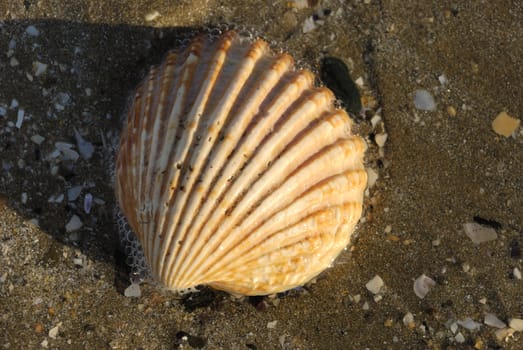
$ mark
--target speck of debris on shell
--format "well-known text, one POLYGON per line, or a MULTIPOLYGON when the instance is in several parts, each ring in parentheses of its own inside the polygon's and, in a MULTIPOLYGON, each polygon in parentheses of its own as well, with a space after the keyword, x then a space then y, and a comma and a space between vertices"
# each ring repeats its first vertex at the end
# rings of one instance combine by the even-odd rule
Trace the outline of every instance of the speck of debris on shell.
POLYGON ((497 233, 493 228, 482 225, 475 223, 465 223, 463 226, 466 235, 471 239, 473 243, 477 244, 490 241, 497 239, 497 233))
POLYGON ((492 123, 492 128, 497 134, 502 136, 507 137, 511 136, 515 130, 520 126, 520 120, 512 117, 505 112, 500 112, 497 116, 492 123))
POLYGON ((426 90, 417 90, 414 95, 414 104, 416 109, 426 111, 432 111, 436 110, 436 104, 434 99, 431 93, 426 90))
POLYGON ((367 290, 369 290, 372 294, 376 294, 380 292, 381 288, 384 286, 384 282, 379 275, 377 275, 367 282, 365 286, 366 286, 367 290))
POLYGON ((272 329, 276 328, 276 326, 278 322, 276 319, 275 321, 271 321, 267 323, 267 327, 268 329, 272 329))
POLYGON ((34 25, 31 25, 26 28, 25 32, 30 36, 36 37, 39 36, 40 32, 34 25))
POLYGON ((417 278, 414 283, 413 288, 413 289, 415 293, 418 298, 422 299, 427 295, 431 288, 435 286, 436 282, 432 279, 424 274, 423 274, 417 278))
POLYGON ((70 233, 76 231, 82 227, 83 225, 82 221, 81 220, 77 215, 73 215, 67 223, 65 227, 66 228, 66 232, 70 233))
POLYGON ((505 328, 507 325, 502 321, 495 315, 491 313, 486 313, 484 319, 484 323, 489 326, 497 328, 505 328))
POLYGON ((513 270, 513 275, 516 279, 520 280, 522 279, 522 275, 520 270, 516 267, 513 270))
POLYGON ((516 331, 520 332, 523 331, 523 319, 515 318, 511 318, 509 321, 509 327, 516 331))
POLYGON ((36 134, 36 135, 31 136, 31 141, 38 145, 41 145, 42 143, 45 139, 46 138, 40 135, 36 134))
POLYGON ((155 10, 150 12, 145 15, 145 21, 150 22, 156 20, 159 16, 160 18, 160 13, 157 11, 155 10))
POLYGON ((17 118, 16 125, 15 123, 16 128, 20 129, 24 120, 24 117, 25 113, 23 109, 19 109, 17 113, 17 118))
POLYGON ((141 297, 141 291, 140 287, 138 283, 132 283, 130 286, 125 289, 124 294, 127 297, 134 297, 138 298, 141 297))

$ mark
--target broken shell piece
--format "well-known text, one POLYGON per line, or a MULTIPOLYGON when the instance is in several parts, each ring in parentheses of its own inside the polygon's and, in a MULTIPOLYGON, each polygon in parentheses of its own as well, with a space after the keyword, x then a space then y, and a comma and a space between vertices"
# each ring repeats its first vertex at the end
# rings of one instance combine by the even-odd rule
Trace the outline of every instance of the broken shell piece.
POLYGON ((497 234, 495 229, 476 223, 467 223, 463 225, 465 233, 473 242, 477 244, 497 239, 497 234))
POLYGON ((79 229, 83 226, 83 224, 81 220, 77 215, 73 215, 66 225, 66 232, 70 233, 71 232, 77 231, 79 229))
POLYGON ((492 123, 492 128, 496 133, 505 137, 511 136, 514 131, 518 128, 520 124, 520 120, 512 117, 505 112, 500 112, 497 116, 492 123))
POLYGON ((433 279, 423 274, 417 278, 414 283, 413 288, 416 295, 421 299, 422 299, 427 295, 431 288, 435 286, 437 284, 436 283, 433 279))
POLYGON ((499 328, 505 328, 507 325, 496 316, 494 314, 490 313, 486 313, 484 319, 484 323, 489 326, 499 328))
POLYGON ((375 275, 371 280, 366 283, 366 287, 371 293, 375 294, 379 293, 381 289, 384 285, 384 282, 379 275, 375 275))
POLYGON ((216 39, 201 35, 182 52, 169 54, 161 65, 152 69, 137 89, 129 109, 126 128, 122 134, 116 165, 116 197, 129 225, 139 239, 153 276, 169 288, 177 291, 203 284, 235 294, 258 295, 277 293, 302 285, 326 269, 346 246, 361 215, 363 196, 367 181, 363 158, 366 146, 363 140, 351 132, 352 122, 345 111, 335 108, 333 93, 325 87, 314 87, 314 76, 309 71, 293 69, 293 59, 288 54, 274 54, 264 40, 252 41, 233 32, 228 32, 216 39))

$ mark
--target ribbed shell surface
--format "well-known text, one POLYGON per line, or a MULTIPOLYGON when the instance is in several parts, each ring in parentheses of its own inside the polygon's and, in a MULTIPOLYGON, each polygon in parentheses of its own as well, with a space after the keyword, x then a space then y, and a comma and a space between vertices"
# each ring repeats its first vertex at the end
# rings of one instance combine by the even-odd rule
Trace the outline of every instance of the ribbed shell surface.
POLYGON ((141 243, 152 274, 169 289, 180 290, 203 284, 235 294, 260 295, 281 292, 305 283, 327 268, 346 246, 361 214, 363 197, 367 179, 363 164, 366 146, 363 140, 351 132, 352 123, 345 111, 334 107, 334 97, 330 89, 315 87, 313 74, 305 70, 295 70, 290 55, 273 53, 264 40, 248 40, 233 32, 228 32, 213 40, 204 36, 197 38, 182 52, 170 53, 160 66, 153 68, 137 88, 128 112, 126 127, 121 137, 116 167, 116 194, 120 207, 141 243))

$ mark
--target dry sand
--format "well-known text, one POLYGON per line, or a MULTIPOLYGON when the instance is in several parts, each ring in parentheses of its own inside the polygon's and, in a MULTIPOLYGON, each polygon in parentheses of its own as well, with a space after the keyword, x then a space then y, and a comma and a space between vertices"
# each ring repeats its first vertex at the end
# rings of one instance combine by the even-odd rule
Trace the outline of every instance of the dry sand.
POLYGON ((522 270, 523 220, 523 138, 520 126, 510 138, 495 134, 490 123, 502 110, 519 119, 523 118, 523 7, 519 1, 323 1, 315 7, 289 8, 289 1, 170 1, 22 0, 0 2, 0 110, 7 110, 0 123, 0 347, 8 349, 171 349, 175 348, 252 349, 522 349, 523 332, 504 339, 508 331, 484 324, 485 313, 491 313, 507 324, 510 318, 523 318, 523 281, 515 276, 514 269, 522 270), (316 283, 283 296, 240 300, 208 290, 181 300, 151 285, 143 285, 141 298, 126 298, 122 292, 128 285, 125 257, 120 253, 112 213, 114 198, 104 166, 101 135, 119 129, 119 120, 132 89, 149 68, 186 33, 223 23, 251 30, 288 51, 302 63, 316 69, 323 55, 335 56, 347 63, 354 78, 362 77, 364 97, 374 96, 388 136, 380 158, 368 120, 361 123, 360 132, 370 138, 369 165, 380 175, 366 202, 365 216, 351 247, 316 283), (92 158, 55 164, 51 156, 58 141, 75 143, 75 128, 96 147, 92 158), (476 245, 465 235, 462 225, 475 219, 495 227, 497 239, 476 245), (431 92, 437 104, 435 111, 421 111, 414 108, 413 95, 419 88, 431 92), (413 281, 424 273, 436 282, 423 300, 413 292, 413 281), (48 199, 76 185, 85 186, 77 200, 48 203, 48 199), (311 32, 302 33, 305 20, 323 9, 331 10, 311 32), (84 226, 72 234, 65 231, 66 222, 76 213, 84 226), (375 296, 364 285, 377 274, 385 284, 375 296), (85 214, 81 203, 88 192, 98 199, 91 214, 85 214), (35 61, 48 65, 45 73, 36 77, 32 66, 35 61), (19 129, 16 125, 21 108, 25 116, 19 129), (30 138, 37 134, 45 138, 40 145, 30 138), (438 79, 442 74, 448 81, 443 85, 438 79), (14 98, 20 106, 10 108, 14 98))

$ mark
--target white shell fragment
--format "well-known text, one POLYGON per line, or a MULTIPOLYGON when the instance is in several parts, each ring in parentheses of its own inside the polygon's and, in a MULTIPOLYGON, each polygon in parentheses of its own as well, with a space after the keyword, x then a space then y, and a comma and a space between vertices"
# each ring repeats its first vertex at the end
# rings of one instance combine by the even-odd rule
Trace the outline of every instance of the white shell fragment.
POLYGON ((418 298, 422 299, 427 295, 431 288, 435 286, 436 282, 432 279, 424 274, 423 274, 417 278, 414 283, 413 288, 413 289, 415 293, 418 298))
POLYGON ((463 225, 465 233, 473 242, 473 243, 477 244, 497 239, 497 234, 495 229, 476 223, 466 223, 463 225))
POLYGON ((469 317, 466 318, 462 320, 459 320, 457 321, 458 325, 459 325, 469 330, 479 330, 481 326, 481 324, 473 320, 469 317))
POLYGON ((136 90, 128 112, 126 128, 122 134, 116 165, 116 195, 121 209, 141 243, 152 274, 167 287, 178 291, 203 284, 235 294, 258 295, 277 293, 302 285, 326 269, 346 246, 361 215, 363 195, 367 182, 363 161, 366 143, 351 132, 352 122, 345 111, 334 108, 334 94, 325 87, 314 87, 314 75, 308 71, 293 69, 293 59, 287 54, 274 54, 264 40, 253 41, 229 31, 216 39, 201 35, 182 52, 169 54, 161 65, 153 68, 136 90))
POLYGON ((372 294, 376 294, 380 292, 381 288, 384 286, 384 282, 379 275, 377 275, 367 282, 365 286, 366 286, 367 290, 369 290, 372 294))
POLYGON ((501 321, 497 316, 491 313, 486 313, 484 319, 484 323, 489 326, 497 328, 504 328, 507 326, 505 322, 501 321))
POLYGON ((433 97, 429 91, 425 90, 417 90, 414 95, 414 102, 415 108, 419 110, 430 111, 434 111, 436 108, 436 104, 433 97))
POLYGON ((66 228, 66 232, 70 233, 71 232, 77 231, 79 229, 83 226, 83 224, 81 220, 77 215, 73 215, 68 222, 65 227, 66 228))
POLYGON ((511 318, 509 321, 509 327, 516 331, 520 332, 523 331, 523 319, 515 318, 511 318))

